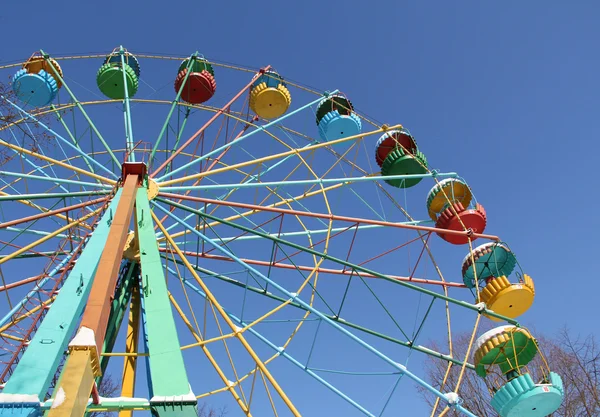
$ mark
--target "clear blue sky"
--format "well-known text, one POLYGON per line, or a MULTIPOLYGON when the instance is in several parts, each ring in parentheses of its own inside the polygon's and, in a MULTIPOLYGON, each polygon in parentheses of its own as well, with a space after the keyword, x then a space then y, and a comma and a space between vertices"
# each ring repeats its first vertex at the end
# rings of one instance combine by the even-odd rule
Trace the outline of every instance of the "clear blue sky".
MULTIPOLYGON (((355 1, 247 2, 201 2, 115 1, 91 2, 66 0, 56 4, 45 2, 11 2, 3 6, 0 23, 6 39, 0 52, 1 62, 19 61, 40 48, 55 54, 107 52, 121 44, 134 51, 186 55, 197 50, 212 59, 256 67, 270 64, 288 78, 322 90, 338 88, 348 94, 359 111, 388 124, 402 123, 412 131, 431 165, 443 171, 456 171, 466 179, 488 212, 488 232, 499 235, 509 243, 536 284, 536 302, 522 322, 550 335, 566 324, 577 333, 600 335, 595 295, 600 291, 594 259, 600 247, 595 237, 600 230, 598 184, 594 173, 598 163, 600 128, 598 124, 600 56, 598 52, 600 5, 591 1, 565 2, 552 1, 506 2, 359 2, 355 1)), ((439 250, 458 265, 466 249, 438 245, 439 250)), ((405 415, 426 415, 421 406, 412 402, 405 415)), ((220 84, 218 88, 228 92, 236 89, 220 84)), ((440 325, 439 338, 443 338, 444 326, 440 325)), ((418 200, 411 207, 424 204, 418 200)))

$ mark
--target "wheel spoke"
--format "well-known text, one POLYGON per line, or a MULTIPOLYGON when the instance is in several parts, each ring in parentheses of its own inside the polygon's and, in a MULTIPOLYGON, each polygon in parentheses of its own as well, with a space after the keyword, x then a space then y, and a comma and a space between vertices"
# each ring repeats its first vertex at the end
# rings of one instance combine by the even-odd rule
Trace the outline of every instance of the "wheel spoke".
MULTIPOLYGON (((96 135, 101 142, 108 153, 116 165, 120 165, 119 161, 113 153, 111 148, 100 133, 95 125, 90 118, 78 99, 75 96, 59 72, 54 66, 47 55, 41 50, 40 50, 45 60, 51 68, 54 76, 60 81, 67 91, 73 101, 78 108, 81 112, 96 135)), ((112 176, 115 177, 113 173, 109 171, 112 176)), ((94 159, 94 163, 98 164, 97 163, 94 159)))
MULTIPOLYGON (((265 365, 256 354, 251 346, 246 340, 242 334, 237 332, 237 327, 226 313, 218 302, 214 297, 208 288, 196 273, 192 266, 183 254, 154 213, 153 214, 154 221, 158 223, 161 230, 169 243, 177 253, 202 289, 211 303, 217 310, 222 318, 236 335, 237 338, 255 362, 258 367, 278 393, 289 409, 295 417, 300 415, 296 408, 268 370, 265 365)), ((171 218, 174 216, 165 210, 171 218)))
MULTIPOLYGON (((240 259, 217 244, 211 239, 196 230, 191 230, 209 244, 247 269, 270 285, 275 288, 285 296, 290 298, 304 307, 311 313, 316 315, 328 324, 381 359, 392 367, 396 369, 399 374, 404 374, 440 398, 447 402, 448 400, 444 395, 408 370, 405 366, 398 363, 373 347, 329 318, 327 316, 304 301, 295 293, 290 292, 280 285, 268 278, 257 270, 246 264, 240 259)), ((459 409, 469 416, 475 416, 461 407, 459 409)), ((368 413, 367 415, 373 415, 361 407, 361 411, 368 413)), ((186 265, 194 273, 188 261, 186 265)), ((247 323, 243 322, 239 319, 239 323, 247 326, 247 323)), ((179 253, 180 258, 184 259, 184 255, 179 253)), ((161 209, 167 214, 167 210, 161 209)), ((204 286, 201 290, 205 291, 204 286)), ((251 329, 248 330, 255 334, 251 329)), ((174 242, 170 241, 173 246, 174 242)), ((157 208, 162 209, 158 205, 157 208)))
MULTIPOLYGON (((4 96, 0 95, 1 98, 23 114, 29 119, 33 120, 37 124, 41 126, 77 153, 83 158, 92 163, 115 179, 116 177, 114 173, 92 158, 82 151, 79 147, 72 144, 63 137, 40 120, 20 107, 4 96)), ((92 173, 87 173, 100 180, 104 178, 92 173)), ((8 146, 7 142, 1 141, 0 144, 8 146)), ((110 182, 110 180, 104 179, 104 182, 110 182)), ((82 173, 86 171, 81 170, 77 172, 82 173)), ((75 166, 70 168, 75 170, 75 166)), ((112 154, 112 150, 108 153, 112 154)), ((115 156, 115 161, 118 162, 115 156)))
MULTIPOLYGON (((186 56, 137 55, 120 45, 107 54, 55 57, 37 50, 24 62, 0 66, 13 74, 9 85, 0 85, 0 122, 0 260, 0 297, 6 300, 0 319, 0 416, 12 412, 79 417, 91 412, 118 412, 123 417, 144 409, 159 417, 202 415, 199 399, 239 408, 242 415, 315 415, 323 400, 342 413, 379 416, 405 405, 407 388, 414 384, 434 407, 432 413, 471 415, 459 394, 467 392, 467 374, 482 371, 475 340, 483 318, 500 320, 522 332, 515 311, 504 309, 488 294, 503 271, 500 237, 484 229, 488 218, 465 180, 457 172, 434 170, 412 136, 401 124, 382 124, 358 112, 343 91, 320 91, 283 78, 270 66, 258 69, 209 60, 198 51, 186 56), (441 383, 432 384, 413 372, 418 360, 442 361, 441 383), (438 259, 438 252, 454 253, 443 241, 462 246, 470 251, 458 271, 447 256, 438 259), (455 327, 472 329, 466 352, 455 348, 455 327), (99 388, 117 372, 121 390, 109 399, 99 388), (100 66, 92 89, 88 83, 95 66, 100 66), (489 241, 475 249, 474 239, 489 241), (170 71, 176 82, 160 75, 170 71), (421 186, 433 186, 428 195, 421 186)), ((534 286, 515 260, 516 292, 534 286)), ((521 377, 526 371, 512 357, 506 360, 521 377)))

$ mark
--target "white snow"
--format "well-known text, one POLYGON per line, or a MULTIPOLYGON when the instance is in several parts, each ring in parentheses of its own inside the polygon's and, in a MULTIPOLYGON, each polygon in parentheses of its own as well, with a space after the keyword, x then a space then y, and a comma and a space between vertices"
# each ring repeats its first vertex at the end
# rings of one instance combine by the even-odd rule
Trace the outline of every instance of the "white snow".
POLYGON ((52 408, 53 409, 58 407, 63 404, 66 399, 66 395, 62 387, 60 387, 52 403, 51 409, 52 408))
POLYGON ((34 394, 18 394, 0 393, 0 403, 40 403, 39 397, 34 394))
POLYGON ((418 348, 423 349, 430 352, 435 352, 430 349, 426 347, 421 345, 417 345, 418 348))
POLYGON ((395 361, 396 366, 402 371, 407 371, 407 367, 404 365, 400 363, 396 362, 395 361))
POLYGON ((486 309, 486 304, 483 302, 479 302, 481 303, 475 304, 476 309, 477 308, 479 309, 477 310, 484 311, 482 310, 486 309))
POLYGON ((69 347, 76 346, 96 347, 95 334, 93 330, 83 326, 79 330, 76 335, 69 344, 69 347))
POLYGON ((145 398, 125 397, 111 397, 109 398, 100 396, 100 404, 103 405, 109 405, 113 403, 128 402, 132 402, 149 403, 149 400, 145 398))
POLYGON ((504 326, 496 327, 486 332, 482 335, 475 341, 474 348, 473 352, 475 352, 488 340, 502 333, 516 327, 512 325, 506 325, 504 326))
POLYGON ((150 403, 175 403, 185 401, 197 401, 196 396, 194 395, 190 395, 192 396, 185 394, 187 395, 163 396, 154 396, 150 399, 150 403))
MULTIPOLYGON (((191 386, 189 386, 189 392, 183 395, 165 396, 153 396, 150 400, 150 402, 167 403, 173 403, 185 401, 188 402, 192 401, 197 401, 196 397, 192 390, 191 386)), ((234 382, 228 381, 231 387, 234 382)))
POLYGON ((459 395, 457 393, 453 392, 449 392, 445 394, 444 395, 450 404, 457 404, 459 399, 459 395))

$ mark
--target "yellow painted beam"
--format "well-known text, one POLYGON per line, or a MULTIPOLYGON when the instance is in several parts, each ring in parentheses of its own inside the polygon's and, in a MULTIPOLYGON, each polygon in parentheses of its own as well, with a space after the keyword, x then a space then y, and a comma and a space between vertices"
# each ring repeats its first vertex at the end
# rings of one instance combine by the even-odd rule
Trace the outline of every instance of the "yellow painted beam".
POLYGON ((0 332, 3 332, 25 319, 39 311, 40 309, 45 307, 49 304, 54 301, 55 295, 48 300, 45 301, 41 304, 28 311, 22 315, 14 319, 10 322, 0 328, 0 332))
POLYGON ((4 338, 10 339, 19 342, 23 342, 24 339, 11 335, 4 333, 0 333, 0 336, 4 338))
POLYGON ((389 129, 398 129, 402 128, 402 125, 395 125, 390 127, 381 128, 371 131, 331 141, 321 143, 276 154, 239 163, 226 167, 190 175, 159 183, 159 187, 163 187, 187 181, 204 177, 208 175, 212 175, 251 165, 267 162, 275 159, 282 158, 292 155, 308 152, 320 148, 328 146, 332 146, 337 144, 380 133, 389 129))
POLYGON ((85 414, 88 400, 90 395, 90 388, 94 383, 94 375, 92 369, 92 350, 73 350, 70 354, 61 378, 60 384, 53 394, 53 404, 47 416, 50 417, 59 417, 82 416, 85 414))
MULTIPOLYGON (((122 380, 122 386, 121 397, 134 397, 136 372, 137 356, 148 355, 136 353, 138 348, 140 321, 140 296, 138 286, 134 283, 132 291, 129 314, 127 335, 126 342, 126 355, 124 361, 122 380)), ((123 410, 119 412, 119 417, 131 417, 134 411, 130 410, 123 410)))
POLYGON ((161 231, 167 239, 167 241, 183 262, 186 267, 200 286, 206 295, 206 299, 210 301, 215 308, 239 341, 278 394, 282 401, 285 403, 292 415, 300 417, 300 413, 268 369, 245 338, 217 300, 210 290, 199 276, 178 246, 158 218, 154 212, 152 216, 161 231))
MULTIPOLYGON (((322 194, 331 190, 339 188, 345 185, 344 183, 339 183, 327 187, 286 199, 273 203, 265 207, 269 208, 273 207, 277 207, 308 198, 318 194, 322 194)), ((232 221, 258 213, 263 211, 252 209, 245 212, 228 217, 223 220, 227 221, 232 221)), ((188 230, 174 233, 170 235, 174 239, 190 233, 192 232, 188 230)), ((222 224, 218 221, 214 221, 210 223, 207 223, 207 227, 211 228, 222 224)), ((157 239, 159 242, 166 241, 165 236, 157 239)), ((201 230, 197 225, 196 230, 201 230)))
POLYGON ((48 157, 42 154, 31 151, 25 148, 20 147, 4 141, 0 139, 0 145, 10 148, 17 151, 54 164, 101 181, 103 183, 107 183, 113 185, 117 184, 115 180, 111 180, 96 174, 87 171, 77 167, 70 165, 58 160, 48 157))
MULTIPOLYGON (((237 383, 231 383, 221 368, 218 364, 208 348, 205 344, 199 344, 199 345, 221 379, 225 386, 223 390, 229 390, 243 412, 248 417, 252 417, 250 410, 245 402, 240 397, 235 389, 237 383)), ((202 338, 194 329, 192 324, 174 298, 170 292, 169 297, 171 303, 178 313, 190 331, 192 335, 199 343, 202 342, 202 338)))

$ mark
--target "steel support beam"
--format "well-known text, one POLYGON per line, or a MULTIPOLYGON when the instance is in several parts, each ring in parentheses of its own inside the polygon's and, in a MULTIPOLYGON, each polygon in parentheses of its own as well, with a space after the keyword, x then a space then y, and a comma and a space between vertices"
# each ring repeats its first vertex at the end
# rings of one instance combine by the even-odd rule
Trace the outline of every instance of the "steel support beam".
POLYGON ((103 249, 106 245, 110 225, 121 198, 121 189, 116 194, 77 261, 32 340, 18 363, 13 374, 6 384, 0 397, 0 415, 23 416, 34 414, 39 411, 39 400, 43 400, 70 338, 74 331, 92 286, 92 281, 98 265, 103 249), (15 394, 39 398, 37 406, 25 402, 15 403, 15 394))
POLYGON ((196 397, 191 391, 179 342, 175 323, 170 302, 163 268, 158 247, 146 188, 140 188, 137 193, 136 204, 136 225, 140 248, 141 280, 141 295, 144 301, 144 310, 146 317, 146 338, 148 347, 150 375, 153 397, 150 401, 154 412, 161 417, 197 417, 196 397))
POLYGON ((101 255, 89 298, 84 311, 80 327, 75 338, 69 343, 69 354, 58 385, 54 391, 54 398, 61 394, 74 401, 66 401, 50 409, 47 417, 82 417, 85 413, 87 402, 95 382, 94 378, 100 375, 99 353, 97 348, 103 346, 111 307, 111 300, 114 294, 116 283, 121 262, 123 249, 127 236, 139 181, 137 175, 129 175, 125 178, 120 200, 111 223, 109 234, 105 245, 101 250, 101 255), (91 371, 92 379, 88 377, 91 371))
MULTIPOLYGON (((131 301, 129 309, 129 314, 127 335, 126 342, 126 353, 131 354, 138 352, 139 341, 140 319, 141 314, 140 307, 140 296, 137 282, 132 286, 131 301)), ((125 356, 124 361, 121 389, 121 397, 134 397, 135 391, 137 356, 125 356)), ((119 417, 132 417, 133 411, 129 409, 119 411, 119 417)))

